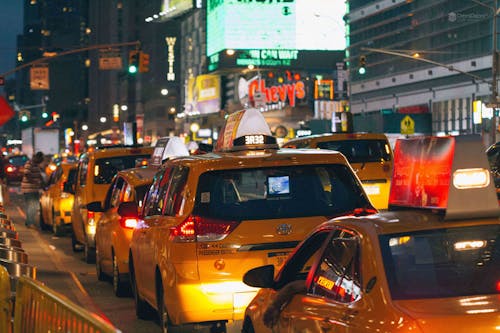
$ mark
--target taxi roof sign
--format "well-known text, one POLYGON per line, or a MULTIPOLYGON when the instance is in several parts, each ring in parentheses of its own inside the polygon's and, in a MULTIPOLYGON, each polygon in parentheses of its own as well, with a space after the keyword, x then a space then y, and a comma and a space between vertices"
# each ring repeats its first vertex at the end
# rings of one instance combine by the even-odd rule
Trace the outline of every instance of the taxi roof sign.
POLYGON ((151 165, 158 166, 162 164, 164 160, 169 158, 183 156, 189 156, 189 152, 182 139, 178 137, 172 136, 174 137, 163 137, 157 140, 153 153, 151 157, 151 165))
POLYGON ((233 151, 251 149, 279 149, 276 139, 272 135, 270 128, 261 112, 256 108, 241 110, 229 115, 222 129, 214 151, 233 151))
POLYGON ((489 169, 489 165, 480 136, 474 135, 452 137, 418 137, 407 139, 398 139, 395 144, 394 155, 394 166, 389 199, 389 209, 395 209, 401 207, 425 208, 443 210, 446 219, 478 218, 483 217, 500 217, 500 208, 498 204, 496 193, 489 169))

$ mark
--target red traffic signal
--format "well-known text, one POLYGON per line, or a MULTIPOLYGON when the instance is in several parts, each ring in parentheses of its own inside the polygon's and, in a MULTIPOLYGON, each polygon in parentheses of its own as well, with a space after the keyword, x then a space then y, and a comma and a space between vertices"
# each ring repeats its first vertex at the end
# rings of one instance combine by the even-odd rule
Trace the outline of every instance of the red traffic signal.
POLYGON ((141 51, 139 55, 139 72, 143 73, 149 71, 150 57, 150 55, 146 53, 141 51))

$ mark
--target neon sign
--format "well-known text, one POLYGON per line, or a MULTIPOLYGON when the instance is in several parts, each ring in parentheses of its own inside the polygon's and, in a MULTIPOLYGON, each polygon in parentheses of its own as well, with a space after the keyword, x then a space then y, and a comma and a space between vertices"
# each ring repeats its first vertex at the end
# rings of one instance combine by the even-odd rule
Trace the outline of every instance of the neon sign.
POLYGON ((266 103, 270 103, 285 102, 288 100, 290 106, 294 107, 296 103, 296 98, 301 99, 305 98, 305 85, 303 81, 298 81, 291 83, 278 85, 267 87, 264 79, 252 81, 249 85, 249 93, 248 95, 250 100, 254 100, 255 92, 261 92, 265 97, 266 103))
POLYGON ((165 39, 167 44, 168 50, 168 59, 167 57, 168 62, 168 66, 167 81, 175 81, 174 63, 175 59, 175 55, 174 48, 176 41, 176 37, 166 37, 165 39))

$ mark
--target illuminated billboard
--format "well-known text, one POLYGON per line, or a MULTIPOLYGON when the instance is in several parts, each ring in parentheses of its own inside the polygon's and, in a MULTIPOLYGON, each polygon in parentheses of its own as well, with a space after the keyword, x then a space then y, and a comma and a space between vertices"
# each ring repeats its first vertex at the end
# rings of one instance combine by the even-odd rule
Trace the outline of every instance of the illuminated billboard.
POLYGON ((340 0, 207 0, 207 55, 210 56, 227 49, 242 50, 254 49, 283 50, 321 50, 325 51, 344 50, 346 46, 345 35, 345 26, 343 18, 347 11, 345 1, 340 0))
POLYGON ((160 16, 160 20, 165 20, 176 17, 191 9, 195 6, 193 4, 193 0, 162 0, 160 16))

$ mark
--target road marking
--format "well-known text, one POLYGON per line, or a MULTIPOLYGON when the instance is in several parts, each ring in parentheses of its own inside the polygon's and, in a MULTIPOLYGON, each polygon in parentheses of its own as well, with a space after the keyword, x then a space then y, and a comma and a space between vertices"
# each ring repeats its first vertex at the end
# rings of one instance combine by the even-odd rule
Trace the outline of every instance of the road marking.
POLYGON ((18 206, 16 204, 16 207, 19 213, 23 218, 24 219, 26 219, 26 215, 22 209, 18 206))

